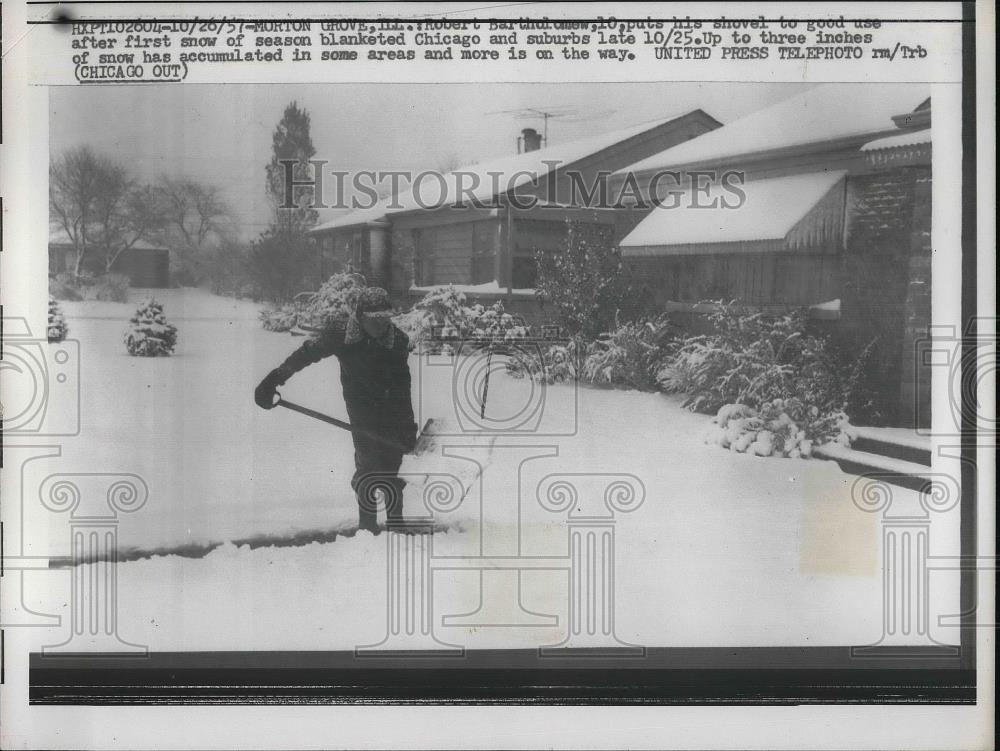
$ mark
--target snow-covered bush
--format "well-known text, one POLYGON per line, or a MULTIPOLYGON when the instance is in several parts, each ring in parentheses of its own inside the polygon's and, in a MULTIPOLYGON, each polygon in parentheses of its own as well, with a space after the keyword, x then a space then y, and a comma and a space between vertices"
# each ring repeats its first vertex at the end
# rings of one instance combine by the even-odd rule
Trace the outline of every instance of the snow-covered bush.
POLYGON ((367 286, 364 278, 359 274, 335 273, 309 299, 299 311, 304 324, 311 328, 322 328, 334 320, 346 320, 352 313, 359 291, 367 286))
POLYGON ((546 346, 540 344, 538 348, 524 347, 523 356, 509 358, 505 365, 507 375, 517 379, 528 378, 540 383, 550 384, 574 381, 578 378, 581 370, 580 360, 587 347, 578 339, 570 339, 565 342, 556 343, 546 346))
POLYGON ((112 302, 127 302, 130 285, 130 280, 128 276, 121 274, 110 273, 101 276, 96 279, 93 288, 93 297, 98 300, 112 302))
POLYGON ((488 307, 478 304, 468 306, 465 294, 450 285, 433 288, 410 311, 394 318, 396 325, 406 333, 414 347, 419 346, 422 351, 436 353, 451 353, 460 342, 472 342, 477 346, 487 347, 524 338, 530 335, 530 329, 520 319, 505 312, 502 302, 498 301, 488 307))
POLYGON ((152 298, 140 305, 131 320, 123 338, 129 355, 150 357, 167 356, 173 353, 177 338, 177 328, 166 321, 162 305, 152 298))
POLYGON ((50 296, 48 306, 47 338, 49 342, 60 342, 64 340, 68 334, 68 326, 62 311, 58 303, 54 297, 50 296))
POLYGON ((616 313, 628 302, 629 286, 625 268, 614 240, 613 227, 585 222, 567 221, 564 239, 558 252, 537 251, 536 256, 538 275, 536 286, 538 295, 555 309, 560 323, 567 332, 590 339, 594 338, 614 325, 616 313))
POLYGON ((809 406, 796 397, 765 402, 758 410, 743 404, 723 405, 713 420, 718 426, 713 440, 721 446, 737 452, 756 455, 795 458, 810 458, 814 447, 832 439, 848 446, 850 441, 847 419, 843 412, 822 414, 815 405, 809 406))
POLYGON ((695 411, 716 412, 721 433, 715 437, 720 444, 738 451, 752 450, 758 455, 809 456, 812 445, 837 438, 847 421, 845 411, 857 388, 861 370, 872 345, 851 363, 836 354, 824 338, 807 333, 805 313, 797 311, 775 317, 747 312, 734 304, 715 303, 717 309, 709 316, 715 333, 684 339, 657 376, 664 391, 686 394, 684 404, 695 411))
POLYGON ((696 411, 713 412, 725 404, 745 404, 756 407, 776 398, 796 397, 826 413, 841 410, 853 386, 851 375, 858 366, 840 362, 823 339, 806 332, 806 314, 800 310, 775 317, 748 311, 733 303, 715 302, 716 310, 708 316, 715 332, 684 339, 659 373, 660 386, 665 391, 686 394, 685 405, 696 411))
POLYGON ((641 390, 657 390, 657 375, 668 353, 667 344, 669 326, 665 317, 650 320, 627 323, 595 341, 590 347, 583 363, 582 374, 583 380, 599 384, 622 385, 641 390))
POLYGON ((269 308, 261 310, 259 314, 263 329, 267 331, 278 332, 286 332, 294 328, 297 322, 298 315, 294 305, 286 305, 277 309, 269 308))
POLYGON ((496 301, 491 306, 485 307, 479 303, 471 307, 468 320, 471 327, 470 337, 484 346, 493 346, 525 339, 529 336, 529 328, 522 319, 505 312, 502 301, 496 301))

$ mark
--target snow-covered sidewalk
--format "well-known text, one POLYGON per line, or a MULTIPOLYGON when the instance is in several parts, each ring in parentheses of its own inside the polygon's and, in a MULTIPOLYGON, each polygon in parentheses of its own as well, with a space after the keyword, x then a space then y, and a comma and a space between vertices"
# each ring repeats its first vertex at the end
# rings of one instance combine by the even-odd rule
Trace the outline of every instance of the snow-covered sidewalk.
MULTIPOLYGON (((203 557, 160 556, 118 564, 119 634, 153 649, 347 649, 381 639, 386 615, 386 537, 367 534, 290 547, 237 548, 230 541, 258 536, 282 537, 349 527, 357 518, 349 485, 354 453, 348 433, 284 410, 261 411, 251 401, 255 383, 303 340, 261 330, 254 306, 190 289, 157 294, 179 331, 177 354, 167 359, 127 357, 120 336, 134 304, 63 303, 72 338, 81 341, 81 435, 64 441, 61 457, 25 463, 22 494, 53 472, 127 472, 142 476, 151 491, 145 508, 120 520, 119 543, 122 549, 219 545, 203 557)), ((435 564, 449 556, 568 556, 567 513, 544 508, 538 498, 559 474, 578 487, 581 505, 595 503, 603 477, 631 475, 646 498, 632 513, 615 513, 617 635, 624 641, 649 646, 829 645, 874 643, 882 632, 881 519, 851 502, 852 477, 830 462, 750 457, 704 443, 709 423, 663 395, 558 385, 545 388, 495 373, 490 382, 488 414, 504 420, 504 410, 541 401, 540 430, 498 440, 482 482, 456 509, 435 516, 452 530, 433 535, 435 564)), ((568 592, 566 571, 552 569, 517 573, 524 611, 556 616, 558 624, 517 627, 439 626, 438 637, 470 648, 557 644, 565 634, 568 592)), ((433 415, 458 419, 454 405, 479 392, 476 376, 455 378, 457 363, 411 359, 418 421, 433 415)), ((331 359, 299 373, 282 392, 288 398, 332 415, 344 415, 336 361, 331 359)), ((434 574, 434 616, 474 612, 479 606, 481 573, 442 568, 434 574)), ((70 545, 66 518, 28 502, 24 511, 35 555, 66 556, 70 545)), ((28 589, 33 610, 66 615, 69 573, 64 570, 30 575, 48 577, 47 586, 28 589)), ((933 577, 931 612, 958 612, 957 577, 941 574, 933 577)), ((958 523, 957 510, 937 526, 932 544, 949 549, 958 523)), ((39 629, 39 644, 63 641, 56 629, 39 629)), ((481 446, 482 439, 465 436, 454 443, 481 446)))

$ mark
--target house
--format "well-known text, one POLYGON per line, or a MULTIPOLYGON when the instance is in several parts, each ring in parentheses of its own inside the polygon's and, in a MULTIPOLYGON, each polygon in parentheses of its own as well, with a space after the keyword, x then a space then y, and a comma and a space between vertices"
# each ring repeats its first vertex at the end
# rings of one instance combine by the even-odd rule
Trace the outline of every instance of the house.
MULTIPOLYGON (((131 286, 142 288, 165 288, 170 286, 169 257, 169 249, 140 239, 116 259, 111 272, 123 274, 129 277, 131 286)), ((64 230, 57 230, 50 233, 48 248, 49 260, 49 275, 65 272, 73 273, 76 262, 76 248, 64 230)), ((104 259, 97 253, 99 249, 95 246, 91 251, 89 247, 84 257, 83 269, 96 275, 105 273, 104 259)))
POLYGON ((341 270, 349 266, 363 273, 371 283, 386 287, 399 304, 407 304, 435 285, 454 284, 476 299, 488 303, 500 297, 528 318, 538 318, 538 306, 534 299, 536 252, 557 252, 565 235, 567 219, 607 225, 616 239, 624 234, 623 212, 585 195, 603 178, 625 166, 720 127, 720 123, 700 109, 683 114, 576 141, 542 147, 538 132, 526 128, 519 141, 522 153, 482 162, 445 175, 442 180, 426 180, 404 194, 385 199, 374 207, 345 214, 310 230, 319 241, 323 270, 341 270))
POLYGON ((768 311, 809 305, 817 318, 824 318, 848 351, 858 352, 875 339, 874 367, 889 423, 922 428, 929 416, 929 379, 915 373, 915 343, 930 322, 931 106, 926 85, 884 85, 830 84, 817 87, 631 165, 617 173, 616 179, 657 186, 643 197, 655 207, 620 241, 621 254, 647 285, 648 292, 663 309, 692 312, 700 300, 735 299, 768 311), (676 185, 653 182, 652 177, 667 171, 681 177, 676 185))

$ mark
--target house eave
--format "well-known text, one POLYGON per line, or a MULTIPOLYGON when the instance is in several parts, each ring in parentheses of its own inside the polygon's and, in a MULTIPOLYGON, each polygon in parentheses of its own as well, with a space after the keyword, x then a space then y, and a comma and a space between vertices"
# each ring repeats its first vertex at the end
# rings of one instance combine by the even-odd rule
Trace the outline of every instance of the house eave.
POLYGON ((651 168, 633 172, 627 168, 613 174, 614 178, 624 180, 629 173, 635 178, 650 177, 659 173, 689 171, 724 166, 745 166, 770 161, 778 162, 793 157, 811 154, 819 155, 852 149, 858 149, 866 142, 898 133, 898 128, 889 128, 881 130, 866 132, 840 138, 810 142, 760 151, 732 154, 651 168))

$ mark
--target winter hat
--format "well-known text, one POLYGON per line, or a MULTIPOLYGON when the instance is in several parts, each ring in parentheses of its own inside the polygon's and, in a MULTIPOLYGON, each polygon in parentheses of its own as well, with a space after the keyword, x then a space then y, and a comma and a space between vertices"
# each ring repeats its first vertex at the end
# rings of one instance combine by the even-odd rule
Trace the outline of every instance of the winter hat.
MULTIPOLYGON (((392 313, 392 308, 388 293, 384 289, 377 287, 365 287, 360 290, 356 299, 354 309, 347 322, 346 335, 346 343, 350 344, 362 341, 365 337, 365 333, 360 323, 360 316, 369 316, 390 317, 392 313)), ((383 336, 379 337, 378 343, 387 348, 392 348, 395 340, 395 332, 394 327, 390 325, 383 336)))
POLYGON ((387 291, 379 287, 365 287, 360 290, 355 303, 355 314, 365 314, 378 313, 392 310, 392 306, 387 291))

